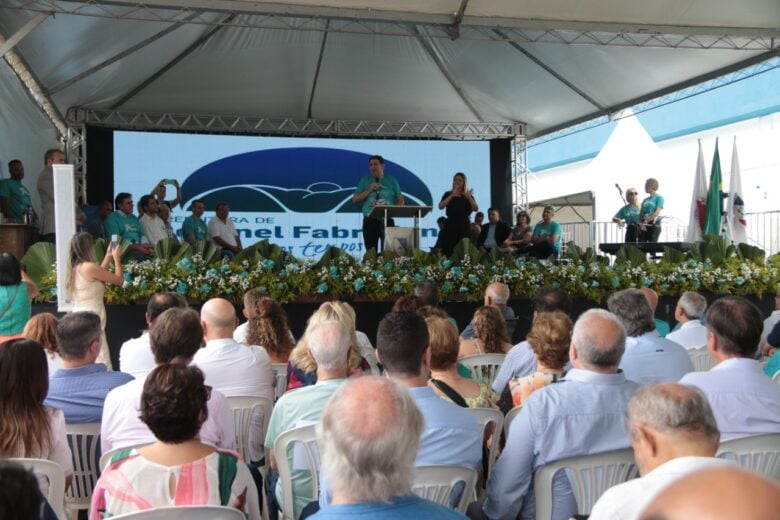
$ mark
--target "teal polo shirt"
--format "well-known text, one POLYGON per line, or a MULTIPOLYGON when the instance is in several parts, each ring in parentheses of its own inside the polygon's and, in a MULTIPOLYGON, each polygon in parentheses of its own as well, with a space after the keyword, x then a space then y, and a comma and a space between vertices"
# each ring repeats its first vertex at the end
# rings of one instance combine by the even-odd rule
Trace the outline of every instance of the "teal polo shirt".
POLYGON ((122 238, 132 243, 140 243, 141 239, 144 235, 138 218, 133 214, 126 215, 120 211, 115 211, 106 218, 104 225, 105 236, 109 238, 114 234, 118 235, 122 238))
POLYGON ((0 197, 9 197, 11 210, 14 219, 18 219, 22 218, 26 209, 31 206, 31 199, 28 189, 24 187, 20 181, 10 178, 0 181, 0 197))

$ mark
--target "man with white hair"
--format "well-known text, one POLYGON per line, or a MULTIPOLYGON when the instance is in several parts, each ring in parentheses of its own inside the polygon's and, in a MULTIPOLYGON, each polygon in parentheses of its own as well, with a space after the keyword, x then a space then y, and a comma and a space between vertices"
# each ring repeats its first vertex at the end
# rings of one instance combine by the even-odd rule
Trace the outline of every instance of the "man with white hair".
POLYGON ((591 511, 590 520, 624 520, 635 519, 647 504, 668 484, 688 474, 709 467, 734 465, 731 461, 715 458, 720 436, 710 405, 705 395, 697 388, 672 383, 643 386, 632 395, 627 406, 627 427, 634 452, 634 457, 642 477, 620 484, 609 489, 601 496, 591 511))
MULTIPOLYGON (((348 362, 352 336, 342 323, 335 321, 326 321, 317 324, 310 328, 306 336, 310 353, 317 365, 317 381, 315 385, 307 386, 283 394, 274 406, 265 442, 266 449, 270 456, 271 469, 276 470, 276 461, 273 456, 272 450, 278 436, 288 430, 317 421, 331 396, 344 382, 348 372, 348 362)), ((298 518, 302 510, 313 497, 311 471, 299 470, 292 470, 292 482, 294 501, 294 517, 298 518)), ((281 482, 276 482, 275 493, 271 490, 275 475, 269 473, 269 498, 270 506, 275 507, 282 502, 281 482)))
POLYGON ((679 299, 675 311, 675 320, 681 324, 679 329, 666 335, 666 339, 673 341, 686 349, 695 349, 706 347, 707 335, 707 330, 700 320, 704 313, 707 307, 707 301, 701 294, 689 291, 683 293, 679 299))
MULTIPOLYGON (((497 282, 493 282, 485 289, 484 296, 484 305, 496 308, 500 311, 505 321, 509 338, 511 339, 516 327, 517 319, 515 314, 511 307, 508 307, 507 303, 510 297, 510 290, 507 284, 497 282)), ((474 336, 473 325, 473 320, 461 333, 462 339, 472 339, 474 336)))
MULTIPOLYGON (((568 372, 564 380, 537 390, 530 396, 511 425, 504 450, 487 485, 487 497, 480 510, 477 502, 469 508, 469 517, 493 519, 535 519, 535 497, 533 491, 533 475, 540 466, 565 458, 594 454, 629 447, 629 440, 623 419, 627 402, 637 385, 629 380, 617 369, 625 348, 626 333, 624 327, 614 315, 602 309, 592 309, 581 315, 574 326, 570 350, 571 362, 575 368, 568 372)), ((553 520, 567 519, 578 511, 565 472, 559 472, 553 480, 553 520)))
POLYGON ((457 512, 416 496, 411 490, 414 463, 424 426, 423 417, 408 392, 392 380, 376 376, 366 376, 348 381, 333 395, 323 413, 317 428, 319 446, 322 454, 323 473, 328 477, 334 501, 311 518, 334 519, 360 517, 376 519, 420 518, 444 520, 466 518, 457 512))
POLYGON ((626 350, 619 365, 628 379, 641 383, 675 382, 688 373, 695 369, 687 351, 678 344, 661 337, 657 331, 653 316, 653 312, 645 296, 639 289, 627 289, 611 295, 607 303, 609 310, 620 319, 627 332, 626 350))

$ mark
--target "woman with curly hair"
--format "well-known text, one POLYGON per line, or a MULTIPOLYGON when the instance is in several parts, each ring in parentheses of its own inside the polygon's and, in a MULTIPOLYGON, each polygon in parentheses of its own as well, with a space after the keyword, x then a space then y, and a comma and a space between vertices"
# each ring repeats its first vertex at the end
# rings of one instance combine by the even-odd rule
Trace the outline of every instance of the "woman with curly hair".
POLYGON ((244 307, 248 317, 248 330, 246 340, 246 345, 257 345, 263 347, 268 353, 272 363, 287 363, 291 352, 295 345, 294 340, 290 333, 286 314, 280 303, 269 297, 262 297, 251 302, 249 307, 244 307))
POLYGON ((461 339, 459 353, 459 358, 472 355, 494 353, 498 353, 502 354, 508 351, 512 346, 510 342, 505 320, 498 309, 488 306, 484 306, 477 309, 474 314, 473 321, 474 339, 461 339))
POLYGON ((247 467, 234 453, 221 451, 199 440, 199 431, 208 416, 207 404, 212 388, 205 385, 203 373, 196 367, 177 362, 157 366, 149 375, 144 384, 140 405, 140 418, 154 434, 157 442, 141 448, 123 451, 114 456, 95 486, 90 511, 90 519, 95 520, 151 508, 178 505, 218 505, 232 507, 241 511, 251 520, 260 519, 257 489, 247 467))
POLYGON ((25 338, 36 341, 41 344, 46 352, 48 367, 48 373, 52 374, 62 366, 62 361, 59 354, 56 333, 58 320, 52 313, 41 313, 32 317, 25 326, 22 334, 25 338))
POLYGON ((558 381, 566 375, 566 366, 569 361, 569 351, 573 326, 571 319, 564 313, 557 311, 549 313, 540 313, 535 317, 527 339, 535 355, 537 362, 537 371, 533 374, 527 376, 510 379, 508 384, 511 392, 514 406, 521 406, 534 391, 547 385, 558 381))
MULTIPOLYGON (((355 327, 356 317, 354 309, 348 303, 337 301, 323 303, 310 317, 307 323, 307 333, 315 324, 326 321, 337 321, 341 323, 350 331, 351 339, 351 346, 348 367, 350 375, 360 375, 364 373, 368 374, 372 371, 369 364, 360 354, 355 327)), ((287 369, 288 379, 286 391, 305 386, 317 383, 316 362, 310 354, 306 334, 304 335, 290 354, 287 369)))

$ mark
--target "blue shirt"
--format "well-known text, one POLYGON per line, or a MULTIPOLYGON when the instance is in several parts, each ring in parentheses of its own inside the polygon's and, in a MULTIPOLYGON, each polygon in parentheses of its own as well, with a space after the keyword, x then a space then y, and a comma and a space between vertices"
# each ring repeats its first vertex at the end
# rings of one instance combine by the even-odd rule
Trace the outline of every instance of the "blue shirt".
POLYGON ((419 519, 442 520, 451 520, 465 519, 466 517, 458 512, 413 495, 402 497, 396 497, 386 502, 372 502, 356 504, 328 505, 310 518, 324 520, 332 520, 346 518, 361 518, 385 520, 406 520, 419 519))
POLYGON ((656 330, 654 330, 637 337, 630 337, 626 339, 626 348, 619 367, 624 371, 626 378, 639 383, 677 382, 686 374, 694 371, 694 366, 686 349, 674 342, 661 337, 656 330))
POLYGON ((560 249, 562 234, 562 229, 559 223, 552 221, 548 224, 546 224, 542 221, 534 226, 533 236, 538 237, 547 238, 554 235, 558 237, 553 245, 557 253, 560 249))
POLYGON ((28 189, 19 181, 12 178, 0 180, 0 197, 7 197, 10 203, 10 207, 13 218, 18 219, 22 218, 26 209, 31 206, 31 199, 28 189))
MULTIPOLYGON (((381 187, 378 193, 373 192, 366 197, 361 204, 362 212, 364 216, 368 216, 373 208, 371 204, 375 202, 385 205, 395 205, 397 197, 401 196, 402 194, 399 184, 395 178, 385 173, 382 178, 378 181, 381 187)), ((367 190, 372 183, 377 182, 373 176, 369 175, 360 180, 357 186, 355 194, 361 193, 367 190)))
POLYGON ((746 358, 731 358, 720 362, 707 372, 691 372, 681 379, 678 383, 696 386, 704 392, 710 402, 722 439, 773 433, 780 433, 780 387, 762 372, 758 361, 746 358))
POLYGON ((78 368, 67 369, 63 368, 59 369, 50 377, 48 394, 44 402, 45 405, 62 410, 67 424, 101 422, 102 418, 104 401, 109 391, 134 379, 131 375, 121 372, 108 372, 105 364, 88 364, 78 368))
MULTIPOLYGON (((664 205, 664 198, 660 195, 656 194, 646 198, 642 201, 640 213, 640 220, 644 221, 646 217, 654 213, 657 208, 663 209, 664 205)), ((654 223, 660 223, 661 218, 660 216, 655 219, 654 223)))
MULTIPOLYGON (((527 400, 510 427, 505 449, 499 458, 487 486, 487 497, 482 507, 487 519, 514 519, 522 512, 522 519, 535 519, 535 503, 533 491, 533 473, 541 466, 562 459, 605 452, 629 447, 630 443, 625 427, 625 409, 627 401, 638 385, 626 379, 622 373, 602 374, 581 369, 572 369, 564 380, 535 391, 527 400)), ((553 484, 553 520, 563 520, 578 512, 566 473, 562 472, 555 477, 553 484)))
POLYGON ((615 218, 622 220, 629 225, 639 225, 639 208, 632 204, 627 204, 616 213, 614 217, 615 218))

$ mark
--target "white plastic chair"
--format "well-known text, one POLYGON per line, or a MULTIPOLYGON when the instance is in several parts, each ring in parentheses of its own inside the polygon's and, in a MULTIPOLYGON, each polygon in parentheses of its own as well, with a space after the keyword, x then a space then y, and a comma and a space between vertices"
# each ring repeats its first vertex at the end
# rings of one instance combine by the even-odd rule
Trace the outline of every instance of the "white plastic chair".
POLYGON ((275 391, 275 401, 277 400, 285 393, 287 384, 287 364, 283 363, 272 363, 272 370, 274 373, 276 378, 275 391))
POLYGON ((688 349, 688 353, 694 366, 694 371, 708 371, 717 364, 715 361, 709 354, 706 346, 698 349, 688 349))
POLYGON ((43 475, 48 481, 48 491, 46 498, 52 508, 58 519, 65 520, 66 518, 64 511, 65 478, 64 471, 61 466, 51 461, 42 459, 22 458, 11 458, 10 461, 15 462, 32 471, 37 475, 43 475))
POLYGON ((246 516, 241 511, 227 506, 199 505, 195 506, 173 506, 156 508, 113 516, 112 519, 155 520, 246 520, 246 516))
POLYGON ((480 426, 481 434, 483 438, 483 445, 487 442, 492 434, 492 441, 488 453, 487 475, 485 477, 486 482, 490 477, 494 466, 498 451, 499 438, 502 431, 504 420, 504 416, 500 410, 492 408, 467 408, 475 417, 480 426), (489 425, 493 425, 489 435, 485 435, 489 425))
POLYGON ((264 441, 268 428, 273 405, 268 399, 262 397, 248 396, 233 396, 227 398, 233 413, 236 439, 236 446, 237 450, 245 462, 250 462, 250 456, 249 446, 250 436, 250 432, 252 428, 252 417, 256 414, 262 414, 262 429, 259 433, 261 439, 264 441))
POLYGON ((733 460, 742 467, 780 482, 780 434, 768 434, 728 440, 721 442, 716 456, 719 458, 733 460))
POLYGON ((534 478, 534 489, 536 504, 536 520, 549 520, 552 516, 552 506, 553 502, 552 491, 553 478, 558 471, 566 470, 577 505, 577 513, 581 515, 589 515, 593 506, 606 489, 637 477, 639 468, 635 465, 633 450, 629 448, 592 455, 565 459, 542 466, 536 472, 534 478))
POLYGON ((503 428, 504 432, 504 437, 507 438, 508 436, 509 428, 511 423, 519 413, 523 407, 518 406, 513 408, 508 412, 504 418, 503 428))
POLYGON ((470 369, 474 380, 480 383, 490 386, 495 378, 505 358, 505 354, 479 354, 460 358, 458 361, 470 369))
POLYGON ((101 423, 97 423, 66 424, 66 435, 71 450, 74 470, 73 477, 70 486, 66 489, 65 496, 66 508, 71 516, 75 516, 79 510, 89 510, 92 494, 99 475, 99 460, 101 452, 100 435, 101 423))
POLYGON ((372 346, 359 346, 359 350, 362 357, 367 361, 371 368, 372 375, 379 375, 381 374, 376 357, 375 350, 372 346))
POLYGON ((778 372, 775 372, 772 378, 772 379, 776 384, 780 385, 780 370, 776 371, 778 372))
POLYGON ((472 468, 457 466, 440 465, 438 466, 419 466, 414 469, 412 492, 420 497, 447 507, 452 507, 451 498, 453 490, 459 483, 463 483, 463 487, 455 509, 460 512, 465 513, 467 506, 473 498, 478 476, 477 471, 472 468))
POLYGON ((306 464, 311 471, 312 485, 312 493, 311 500, 317 500, 319 496, 319 475, 320 465, 316 439, 315 425, 312 424, 288 430, 277 437, 273 449, 282 490, 282 520, 295 520, 294 511, 294 493, 292 487, 292 473, 293 469, 292 458, 288 458, 288 448, 295 446, 296 454, 305 455, 306 464))

